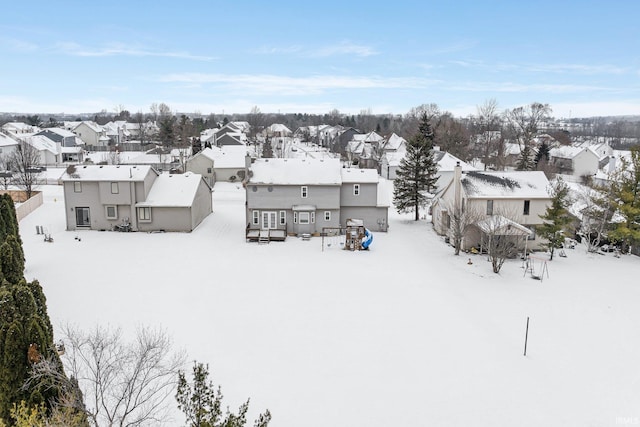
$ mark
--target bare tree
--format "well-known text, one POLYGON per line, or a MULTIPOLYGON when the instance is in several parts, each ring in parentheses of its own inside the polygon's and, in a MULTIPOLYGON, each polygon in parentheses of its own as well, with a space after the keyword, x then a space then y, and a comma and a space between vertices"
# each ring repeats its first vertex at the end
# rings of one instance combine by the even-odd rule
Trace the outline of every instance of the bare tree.
POLYGON ((543 104, 536 102, 532 104, 515 108, 511 110, 507 110, 505 115, 511 131, 517 142, 522 148, 526 147, 530 147, 533 139, 536 135, 541 124, 548 120, 552 111, 551 107, 547 104, 543 104))
POLYGON ((495 164, 494 156, 500 151, 499 143, 503 140, 501 132, 502 122, 498 109, 498 102, 494 99, 486 100, 483 105, 477 107, 477 116, 475 119, 477 123, 476 148, 477 156, 483 159, 484 171, 491 164, 495 164))
POLYGON ((475 209, 465 207, 462 203, 458 203, 451 203, 446 207, 450 223, 450 235, 454 249, 454 254, 459 255, 465 235, 481 220, 487 215, 475 209))
POLYGON ((142 147, 144 145, 147 139, 147 129, 146 125, 145 116, 142 112, 143 111, 140 111, 135 114, 134 118, 135 122, 138 126, 139 131, 138 138, 142 147))
POLYGON ((9 163, 13 172, 13 184, 25 192, 26 198, 29 199, 37 187, 41 182, 41 173, 40 164, 41 166, 40 153, 34 147, 25 141, 21 141, 13 152, 9 156, 9 163))
POLYGON ((169 399, 175 389, 178 371, 184 364, 185 359, 183 353, 172 351, 172 342, 164 331, 146 327, 140 328, 132 342, 125 341, 121 330, 97 327, 90 332, 85 332, 66 326, 63 331, 64 335, 65 352, 62 358, 65 370, 70 376, 76 379, 85 399, 85 412, 90 423, 95 426, 140 426, 161 424, 166 418, 169 399))
POLYGON ((519 225, 504 215, 497 214, 489 217, 477 223, 483 237, 483 241, 482 246, 487 249, 488 256, 492 264, 492 269, 494 273, 499 273, 506 259, 516 257, 520 249, 520 243, 528 233, 521 229, 519 225))

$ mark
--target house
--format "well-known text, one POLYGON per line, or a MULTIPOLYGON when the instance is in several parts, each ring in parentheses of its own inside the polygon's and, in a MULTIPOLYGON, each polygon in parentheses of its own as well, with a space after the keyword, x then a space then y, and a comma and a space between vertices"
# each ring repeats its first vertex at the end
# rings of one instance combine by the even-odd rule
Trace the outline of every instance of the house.
POLYGON ((20 143, 15 137, 11 137, 4 133, 0 133, 0 170, 4 170, 9 169, 8 166, 9 159, 13 153, 17 150, 20 143))
POLYGON ((589 146, 585 147, 561 146, 556 148, 552 148, 549 152, 549 163, 556 168, 558 173, 571 176, 576 180, 582 177, 587 176, 592 177, 598 171, 600 163, 600 159, 597 153, 589 146))
POLYGON ((443 190, 433 201, 431 209, 434 231, 453 240, 452 216, 460 216, 460 212, 466 212, 467 221, 473 225, 463 235, 462 250, 480 246, 487 229, 497 224, 503 225, 508 229, 523 236, 519 244, 534 249, 540 249, 544 241, 536 236, 535 228, 543 223, 539 216, 544 214, 551 201, 548 191, 550 184, 542 171, 532 171, 490 172, 472 171, 464 173, 458 164, 454 169, 454 176, 443 190))
MULTIPOLYGON (((103 127, 105 134, 109 139, 109 145, 119 145, 129 141, 131 134, 129 130, 129 123, 122 121, 111 121, 105 124, 103 127)), ((138 129, 139 132, 139 126, 138 129)))
POLYGON ((39 165, 55 165, 62 162, 62 155, 61 144, 52 140, 47 136, 38 134, 25 139, 25 142, 35 149, 38 153, 39 157, 38 162, 39 165))
POLYGON ((186 163, 186 170, 196 173, 201 174, 211 187, 218 181, 239 181, 244 178, 245 168, 245 158, 248 152, 244 146, 229 146, 206 148, 189 159, 186 163))
POLYGON ((103 127, 92 121, 82 121, 72 129, 73 133, 75 134, 87 145, 88 149, 94 149, 98 147, 105 147, 109 145, 110 140, 103 127))
POLYGON ((61 177, 64 195, 67 230, 80 230, 84 229, 101 230, 166 231, 191 231, 212 211, 211 190, 201 176, 193 173, 171 175, 167 174, 160 174, 150 166, 101 165, 84 165, 75 167, 71 166, 61 177))
POLYGON ((342 168, 339 159, 323 159, 297 158, 295 159, 258 159, 250 165, 245 183, 246 191, 246 214, 248 239, 258 231, 262 230, 283 238, 288 234, 298 235, 322 233, 326 227, 337 228, 346 226, 346 221, 356 215, 363 220, 366 227, 373 231, 386 231, 388 222, 388 203, 379 190, 377 173, 373 170, 347 169, 342 168))
POLYGON ((7 132, 17 137, 27 135, 31 135, 41 130, 36 126, 29 125, 21 122, 9 122, 1 126, 3 131, 7 132))
POLYGON ((41 135, 46 137, 55 143, 60 145, 61 162, 75 162, 79 163, 83 162, 84 156, 84 142, 72 132, 61 128, 47 128, 37 133, 36 135, 41 135))
POLYGON ((346 147, 356 134, 361 134, 361 132, 351 127, 346 129, 345 129, 336 135, 330 144, 330 148, 332 152, 340 154, 342 157, 346 158, 346 147))

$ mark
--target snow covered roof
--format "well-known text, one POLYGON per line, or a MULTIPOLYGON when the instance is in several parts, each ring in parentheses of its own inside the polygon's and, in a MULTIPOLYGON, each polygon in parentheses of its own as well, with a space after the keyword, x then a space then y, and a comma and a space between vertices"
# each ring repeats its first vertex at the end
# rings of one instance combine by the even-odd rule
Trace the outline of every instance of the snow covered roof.
POLYGON ((388 137, 383 147, 384 151, 396 151, 402 147, 406 144, 406 140, 403 138, 394 133, 388 137))
POLYGON ((463 171, 474 171, 478 169, 454 156, 447 152, 438 151, 434 151, 434 159, 438 165, 438 171, 453 171, 457 163, 459 163, 463 171))
POLYGON ((344 168, 341 168, 341 175, 343 183, 377 183, 379 178, 377 170, 373 169, 344 168))
POLYGON ((96 123, 92 121, 82 121, 77 124, 73 130, 74 130, 78 127, 83 124, 88 127, 93 131, 97 133, 99 133, 103 132, 103 128, 99 125, 96 123))
POLYGON ((71 175, 66 172, 62 175, 61 180, 64 181, 141 181, 151 172, 156 173, 149 165, 134 165, 130 166, 122 165, 83 165, 75 168, 75 172, 71 175))
POLYGON ((43 135, 35 135, 27 139, 27 143, 38 151, 48 151, 56 155, 58 152, 56 143, 47 137, 43 135))
POLYGON ((165 154, 161 155, 144 153, 134 157, 132 157, 122 162, 131 165, 144 165, 165 164, 169 164, 173 162, 173 157, 169 154, 165 154))
POLYGON ((277 123, 269 126, 268 128, 270 132, 279 132, 289 134, 291 134, 291 130, 283 124, 277 124, 277 123))
POLYGON ((530 235, 531 231, 527 228, 501 215, 492 215, 474 224, 485 233, 497 235, 503 235, 526 236, 530 235))
POLYGON ((250 183, 257 184, 303 185, 341 185, 341 167, 339 159, 288 158, 290 159, 273 158, 275 159, 257 159, 251 166, 250 183))
POLYGON ((550 157, 560 158, 567 159, 572 159, 582 152, 588 150, 592 152, 595 156, 599 156, 589 147, 562 146, 561 147, 553 148, 549 150, 550 157))
POLYGON ((136 203, 136 207, 188 207, 192 205, 202 180, 202 175, 190 172, 182 174, 162 174, 157 177, 153 184, 149 193, 144 201, 136 203))
POLYGON ((490 198, 549 198, 548 190, 549 186, 549 182, 542 171, 525 171, 473 172, 464 172, 461 180, 462 186, 467 197, 490 198))
POLYGON ((45 131, 49 131, 54 133, 62 137, 75 137, 76 135, 72 132, 68 130, 54 127, 50 128, 46 128, 45 131))
POLYGON ((16 146, 20 143, 19 142, 12 138, 2 133, 0 133, 0 147, 15 146, 16 146))

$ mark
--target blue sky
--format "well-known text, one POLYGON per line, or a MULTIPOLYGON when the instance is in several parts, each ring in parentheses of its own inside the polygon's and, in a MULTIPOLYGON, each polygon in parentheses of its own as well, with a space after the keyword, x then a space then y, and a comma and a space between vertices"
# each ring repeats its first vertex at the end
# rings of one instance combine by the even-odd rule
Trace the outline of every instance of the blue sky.
POLYGON ((458 116, 472 115, 483 102, 495 98, 501 110, 535 102, 550 103, 555 118, 601 115, 640 114, 640 3, 634 0, 586 1, 399 1, 391 2, 361 1, 170 1, 24 1, 5 4, 0 19, 0 112, 79 112, 115 111, 120 105, 132 112, 149 111, 150 104, 164 102, 176 111, 208 113, 248 113, 255 105, 263 112, 293 112, 326 113, 333 109, 354 115, 366 109, 376 114, 404 114, 419 104, 434 103, 458 116))

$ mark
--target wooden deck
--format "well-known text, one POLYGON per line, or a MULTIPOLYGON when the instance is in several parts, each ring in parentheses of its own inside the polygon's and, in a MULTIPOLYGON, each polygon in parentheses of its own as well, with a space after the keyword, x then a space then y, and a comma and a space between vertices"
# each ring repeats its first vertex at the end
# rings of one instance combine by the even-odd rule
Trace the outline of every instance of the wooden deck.
POLYGON ((283 229, 279 229, 263 230, 255 228, 252 228, 248 225, 246 229, 246 241, 251 242, 268 243, 272 241, 285 241, 287 236, 287 231, 283 229))

